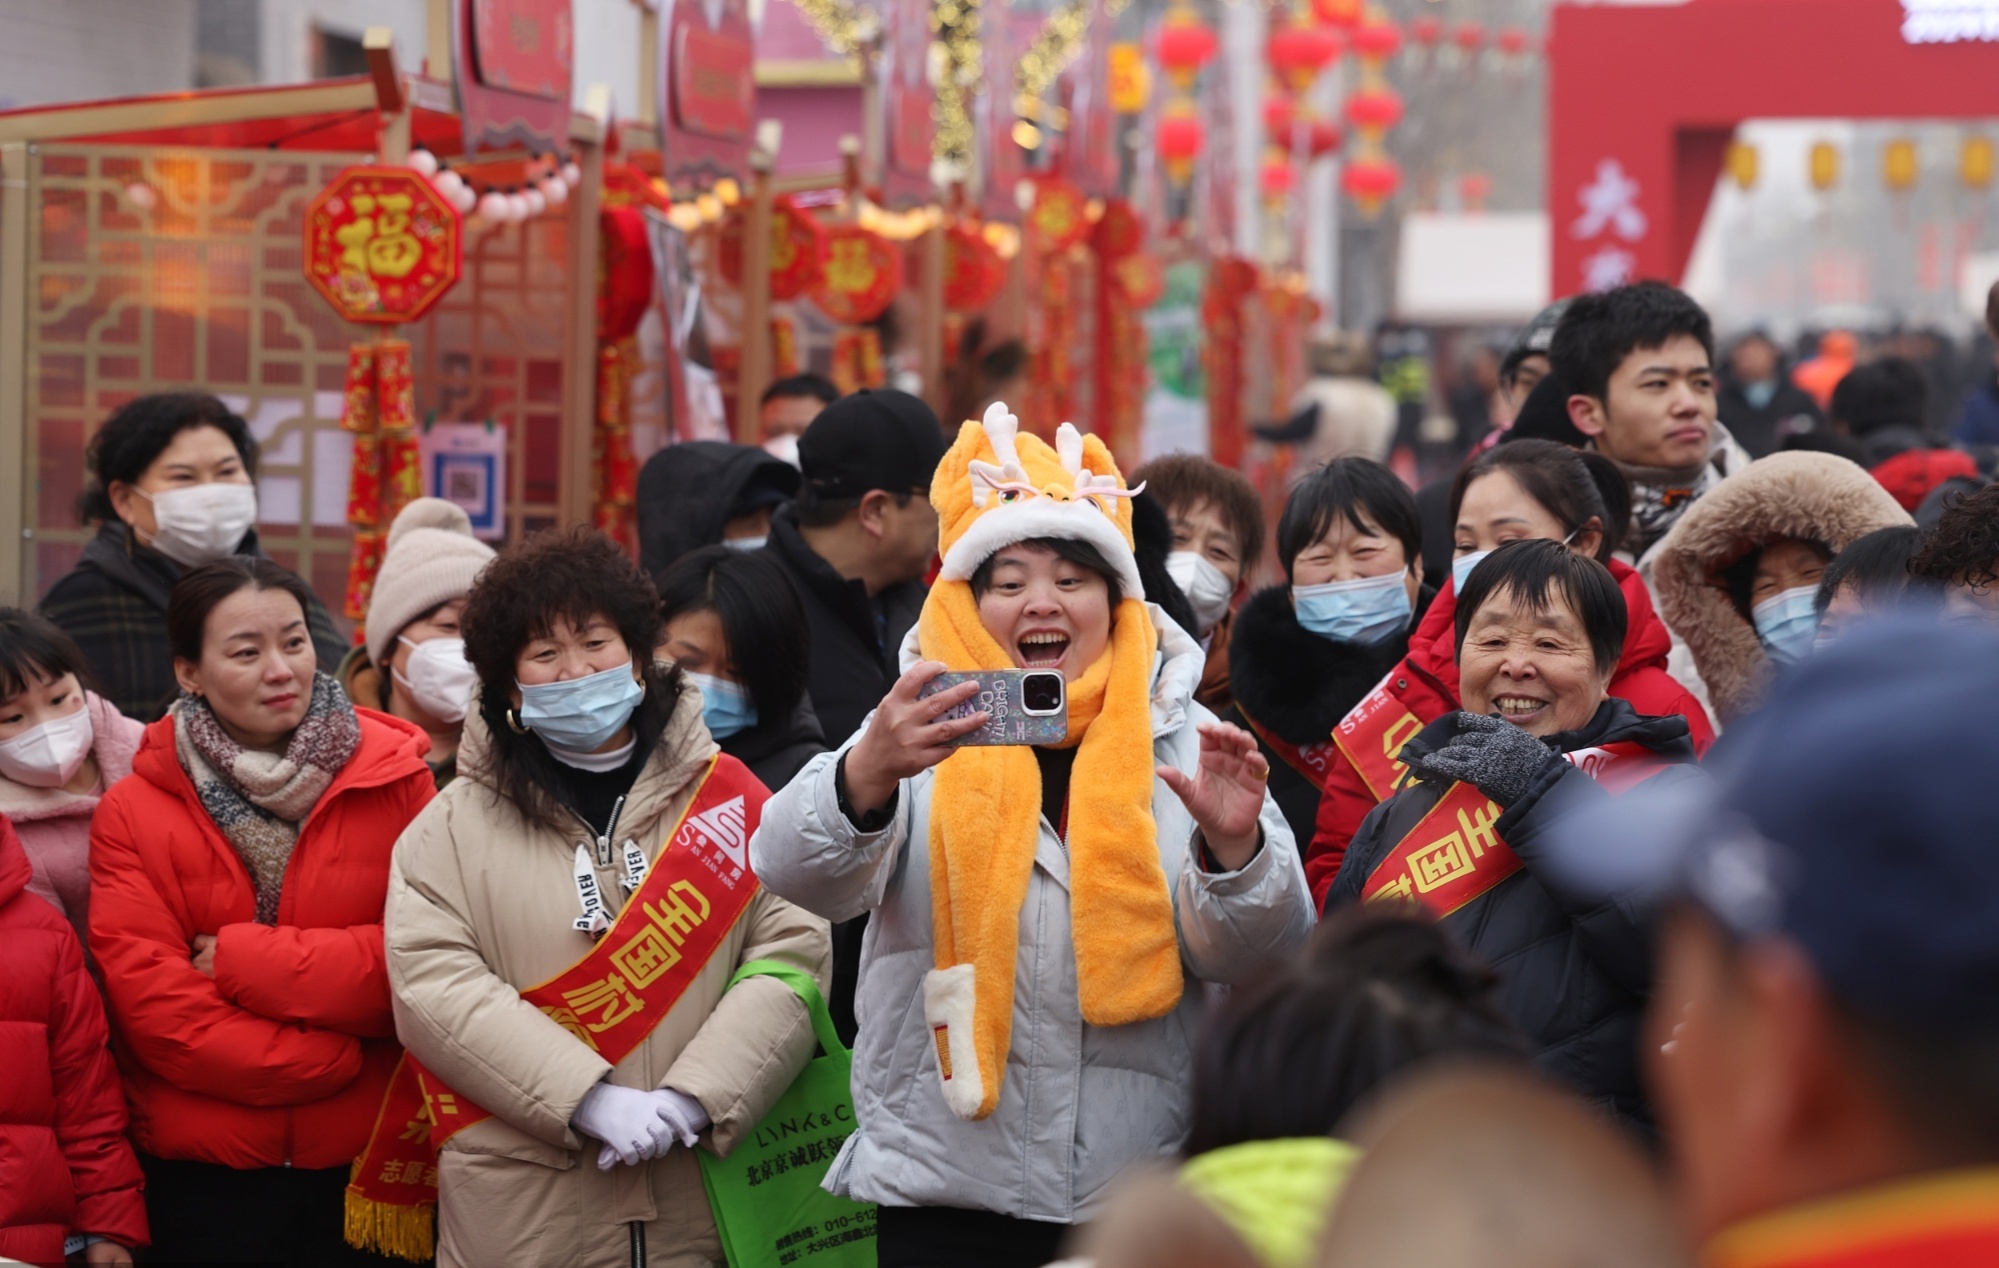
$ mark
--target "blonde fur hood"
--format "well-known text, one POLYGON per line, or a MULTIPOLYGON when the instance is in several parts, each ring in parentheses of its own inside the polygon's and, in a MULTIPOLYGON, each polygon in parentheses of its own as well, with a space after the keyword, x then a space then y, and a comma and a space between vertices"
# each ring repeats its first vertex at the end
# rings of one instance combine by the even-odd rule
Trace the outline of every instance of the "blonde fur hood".
POLYGON ((1912 524, 1911 518, 1864 469, 1844 458, 1821 452, 1790 451, 1757 460, 1721 483, 1687 510, 1656 548, 1650 578, 1663 619, 1688 645, 1722 723, 1727 726, 1755 705, 1766 690, 1774 669, 1751 624, 1741 616, 1728 592, 1723 572, 1750 551, 1786 537, 1819 541, 1837 553, 1863 535, 1884 527, 1912 524))

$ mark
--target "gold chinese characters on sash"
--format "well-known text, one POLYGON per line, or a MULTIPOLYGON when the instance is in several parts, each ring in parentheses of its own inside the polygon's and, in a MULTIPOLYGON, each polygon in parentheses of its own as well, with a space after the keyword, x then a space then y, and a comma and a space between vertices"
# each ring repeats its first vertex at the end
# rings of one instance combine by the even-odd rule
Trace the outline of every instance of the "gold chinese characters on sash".
POLYGON ((1333 728, 1332 741, 1354 766, 1377 803, 1388 799, 1394 793, 1407 769, 1398 757, 1403 746, 1422 730, 1423 724, 1389 689, 1389 678, 1385 678, 1333 728))
POLYGON ((1363 901, 1399 899, 1417 902, 1434 918, 1442 918, 1468 904, 1522 868, 1521 861, 1497 834, 1495 825, 1502 812, 1499 806, 1470 783, 1454 783, 1370 876, 1362 892, 1363 901))
MULTIPOLYGON (((577 963, 550 980, 521 992, 521 996, 614 1066, 642 1044, 714 955, 758 890, 746 856, 767 792, 745 766, 718 756, 709 765, 682 817, 611 927, 577 963)), ((370 1138, 346 1192, 346 1238, 352 1245, 420 1262, 432 1256, 438 1149, 449 1137, 492 1116, 405 1054, 394 1072, 370 1138)))

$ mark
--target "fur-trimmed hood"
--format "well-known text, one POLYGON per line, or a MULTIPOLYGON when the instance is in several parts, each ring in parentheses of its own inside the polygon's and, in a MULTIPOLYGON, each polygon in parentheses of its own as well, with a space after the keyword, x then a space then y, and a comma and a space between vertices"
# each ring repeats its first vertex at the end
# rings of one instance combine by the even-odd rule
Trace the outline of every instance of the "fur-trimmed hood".
POLYGON ((1687 510, 1655 550, 1651 578, 1663 618, 1687 643, 1724 726, 1754 707, 1766 689, 1774 668, 1754 629, 1733 604, 1722 573, 1749 552, 1782 538, 1820 541, 1835 553, 1871 531, 1913 522, 1890 494, 1861 467, 1835 454, 1789 450, 1758 460, 1721 483, 1687 510))

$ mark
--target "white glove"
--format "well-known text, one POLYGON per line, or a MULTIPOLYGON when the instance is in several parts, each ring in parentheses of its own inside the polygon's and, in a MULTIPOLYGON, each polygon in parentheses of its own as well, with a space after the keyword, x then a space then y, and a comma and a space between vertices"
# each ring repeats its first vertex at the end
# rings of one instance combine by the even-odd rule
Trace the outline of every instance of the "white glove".
POLYGON ((683 1146, 691 1148, 696 1145, 699 1132, 711 1125, 711 1119, 702 1104, 696 1099, 671 1088, 662 1088, 652 1094, 661 1102, 660 1114, 670 1132, 683 1146))
POLYGON ((599 1082, 584 1095, 570 1122, 578 1132, 604 1142, 597 1161, 601 1170, 608 1170, 615 1162, 630 1165, 658 1156, 673 1144, 673 1134, 662 1116, 658 1094, 599 1082))

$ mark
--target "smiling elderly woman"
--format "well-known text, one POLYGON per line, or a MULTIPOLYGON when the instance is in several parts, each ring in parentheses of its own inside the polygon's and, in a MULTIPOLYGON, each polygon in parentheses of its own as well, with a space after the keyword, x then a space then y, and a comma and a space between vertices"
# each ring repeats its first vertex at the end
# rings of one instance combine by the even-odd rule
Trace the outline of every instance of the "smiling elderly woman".
POLYGON ((1649 1121, 1636 1070, 1638 1016, 1649 987, 1645 938, 1622 904, 1567 888, 1546 866, 1546 841, 1556 822, 1605 793, 1619 794, 1646 780, 1698 777, 1685 717, 1646 717, 1606 691, 1626 636, 1627 614, 1620 587, 1603 565, 1550 540, 1533 539, 1498 547, 1469 573, 1457 604, 1458 666, 1462 709, 1430 724, 1402 748, 1403 782, 1361 825, 1327 896, 1327 910, 1358 900, 1413 900, 1502 974, 1495 1002, 1534 1046, 1538 1066, 1631 1121, 1649 1121))
POLYGON ((944 564, 902 660, 906 671, 848 748, 817 758, 772 799, 750 849, 753 868, 769 888, 834 921, 873 911, 860 958, 854 1095, 858 1126, 833 1165, 829 1188, 880 1205, 877 1254, 880 1265, 1036 1266, 1053 1259, 1066 1226, 1092 1217, 1113 1178, 1130 1162, 1173 1153, 1182 1141, 1203 982, 1237 982, 1303 943, 1312 925, 1309 898, 1289 829, 1265 787, 1269 769, 1249 733, 1217 723, 1191 696, 1205 664, 1201 648, 1144 601, 1133 555, 1127 494, 1105 447, 1064 424, 1053 452, 999 408, 966 425, 933 480, 944 564), (1014 668, 1053 670, 1066 681, 1067 738, 1047 746, 955 746, 988 715, 947 716, 979 691, 972 682, 921 695, 940 673, 1014 668))

